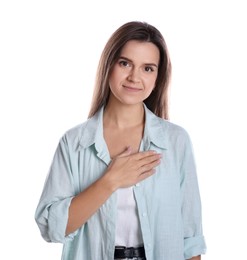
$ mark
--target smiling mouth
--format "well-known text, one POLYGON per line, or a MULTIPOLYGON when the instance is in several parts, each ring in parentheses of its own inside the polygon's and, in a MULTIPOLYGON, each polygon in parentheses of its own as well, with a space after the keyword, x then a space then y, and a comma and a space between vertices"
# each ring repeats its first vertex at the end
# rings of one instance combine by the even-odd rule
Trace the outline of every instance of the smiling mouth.
POLYGON ((127 90, 135 92, 141 91, 142 89, 128 86, 124 85, 122 86, 127 90))

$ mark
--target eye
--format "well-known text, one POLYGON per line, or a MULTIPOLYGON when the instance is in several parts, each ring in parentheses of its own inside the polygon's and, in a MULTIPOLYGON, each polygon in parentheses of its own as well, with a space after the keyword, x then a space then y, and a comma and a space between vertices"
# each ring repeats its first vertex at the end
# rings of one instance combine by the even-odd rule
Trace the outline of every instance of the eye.
POLYGON ((147 66, 143 69, 147 72, 153 72, 154 70, 154 68, 150 66, 147 66))
POLYGON ((130 66, 129 62, 125 60, 120 60, 119 63, 121 66, 126 67, 130 66))

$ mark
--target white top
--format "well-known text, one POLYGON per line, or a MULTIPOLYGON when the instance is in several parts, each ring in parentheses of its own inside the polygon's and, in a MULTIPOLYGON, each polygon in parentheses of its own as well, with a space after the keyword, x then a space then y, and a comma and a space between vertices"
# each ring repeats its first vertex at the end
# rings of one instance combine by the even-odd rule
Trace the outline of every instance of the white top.
POLYGON ((117 191, 117 210, 116 233, 116 243, 115 241, 116 246, 136 247, 142 245, 143 245, 143 241, 141 231, 140 225, 135 198, 134 197, 133 188, 131 187, 129 188, 122 188, 117 191))

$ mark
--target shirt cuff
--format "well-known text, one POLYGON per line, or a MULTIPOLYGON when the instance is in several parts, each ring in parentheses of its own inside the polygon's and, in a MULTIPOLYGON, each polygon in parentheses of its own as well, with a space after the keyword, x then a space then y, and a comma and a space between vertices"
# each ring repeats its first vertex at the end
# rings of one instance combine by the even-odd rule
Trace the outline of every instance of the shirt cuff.
POLYGON ((184 255, 185 259, 189 259, 195 256, 201 255, 206 253, 206 244, 203 236, 194 236, 196 237, 185 238, 184 241, 184 255))
POLYGON ((50 207, 48 221, 48 230, 50 241, 64 243, 65 241, 65 235, 68 219, 68 211, 72 198, 73 197, 71 197, 55 203, 50 207))

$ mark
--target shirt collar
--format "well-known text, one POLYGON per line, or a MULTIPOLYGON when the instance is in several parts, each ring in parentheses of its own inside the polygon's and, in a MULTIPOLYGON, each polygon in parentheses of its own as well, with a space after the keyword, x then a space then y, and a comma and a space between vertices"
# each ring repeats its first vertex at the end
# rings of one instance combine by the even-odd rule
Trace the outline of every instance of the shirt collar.
POLYGON ((165 120, 157 116, 147 108, 145 104, 144 103, 145 115, 145 125, 144 134, 143 138, 144 150, 149 150, 150 146, 151 143, 158 147, 163 149, 167 149, 166 134, 165 127, 167 126, 164 123, 165 120))
MULTIPOLYGON (((95 115, 87 120, 83 125, 80 139, 79 144, 82 149, 84 149, 94 144, 96 149, 97 149, 98 153, 103 150, 107 149, 105 141, 103 135, 103 117, 104 107, 102 107, 95 115)), ((167 145, 165 132, 166 124, 164 124, 164 119, 158 117, 154 114, 147 108, 143 103, 145 112, 145 124, 143 140, 143 146, 144 150, 148 150, 151 143, 158 147, 163 149, 167 149, 167 145)))
POLYGON ((92 145, 98 143, 99 145, 103 143, 104 140, 103 135, 103 114, 104 108, 102 107, 94 116, 90 118, 83 124, 82 129, 80 141, 79 143, 81 148, 87 148, 92 145))

